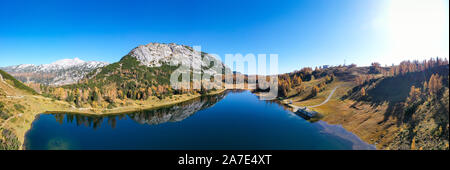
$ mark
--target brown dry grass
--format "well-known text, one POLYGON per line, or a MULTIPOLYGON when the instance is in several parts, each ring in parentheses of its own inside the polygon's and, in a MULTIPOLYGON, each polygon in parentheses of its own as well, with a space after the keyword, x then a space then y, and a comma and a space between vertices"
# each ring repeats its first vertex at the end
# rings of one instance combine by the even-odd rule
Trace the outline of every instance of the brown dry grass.
MULTIPOLYGON (((321 92, 316 96, 310 99, 304 100, 308 94, 300 95, 283 100, 282 103, 288 103, 291 99, 294 105, 299 106, 310 106, 318 104, 324 101, 335 87, 339 86, 331 98, 328 102, 320 106, 311 108, 323 115, 322 120, 330 124, 341 124, 344 128, 360 137, 365 142, 376 145, 377 149, 387 149, 386 147, 389 142, 393 140, 395 132, 399 129, 396 125, 396 121, 393 117, 386 120, 384 112, 385 113, 388 107, 387 103, 377 106, 373 106, 367 103, 363 103, 350 100, 341 100, 341 97, 345 95, 349 90, 355 86, 354 82, 342 81, 337 80, 326 86, 326 89, 321 92)), ((321 81, 319 80, 309 82, 305 82, 306 90, 310 88, 321 81)))

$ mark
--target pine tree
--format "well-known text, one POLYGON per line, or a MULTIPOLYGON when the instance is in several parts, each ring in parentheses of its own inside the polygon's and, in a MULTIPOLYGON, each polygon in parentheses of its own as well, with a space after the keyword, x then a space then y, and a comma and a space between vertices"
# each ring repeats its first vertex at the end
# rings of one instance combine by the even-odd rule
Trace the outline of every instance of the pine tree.
POLYGON ((429 82, 428 83, 429 92, 434 94, 438 92, 442 87, 442 80, 440 76, 436 74, 433 74, 430 78, 429 82))
POLYGON ((411 150, 416 150, 415 137, 413 137, 411 145, 411 150))
POLYGON ((415 88, 415 86, 411 86, 411 87, 408 98, 407 97, 407 102, 405 103, 410 104, 415 103, 420 97, 420 88, 415 88))
POLYGON ((365 87, 361 88, 361 92, 360 90, 361 96, 365 96, 366 94, 365 88, 363 88, 365 87))
POLYGON ((318 94, 320 90, 319 87, 318 88, 315 84, 312 89, 311 96, 313 96, 313 97, 318 95, 316 94, 318 94))
POLYGON ((302 80, 299 76, 295 75, 293 79, 293 84, 297 86, 302 84, 302 80))

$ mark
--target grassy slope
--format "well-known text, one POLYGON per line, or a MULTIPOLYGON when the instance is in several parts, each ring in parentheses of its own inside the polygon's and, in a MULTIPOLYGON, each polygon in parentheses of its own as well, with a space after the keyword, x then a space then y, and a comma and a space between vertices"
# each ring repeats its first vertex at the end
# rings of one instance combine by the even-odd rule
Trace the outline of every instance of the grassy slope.
POLYGON ((68 104, 64 102, 53 101, 53 100, 40 96, 32 89, 22 83, 4 71, 0 70, 3 81, 0 81, 0 90, 3 94, 0 95, 0 141, 1 139, 0 149, 21 149, 24 141, 24 137, 36 115, 45 111, 50 108, 56 108, 60 109, 69 108, 68 104))
POLYGON ((33 95, 39 94, 31 88, 27 86, 21 82, 14 78, 14 77, 7 73, 2 70, 0 70, 0 73, 5 81, 10 81, 12 82, 11 85, 16 88, 31 94, 35 94, 33 95))
MULTIPOLYGON (((304 100, 309 93, 312 86, 318 84, 321 80, 308 81, 304 83, 306 93, 297 95, 292 91, 291 97, 282 101, 286 103, 292 99, 294 105, 301 106, 309 106, 319 104, 327 98, 333 88, 339 85, 340 86, 328 103, 312 109, 324 115, 323 120, 331 124, 341 124, 343 127, 352 132, 368 143, 375 144, 378 149, 408 149, 412 139, 411 134, 405 135, 405 131, 417 131, 422 133, 415 133, 418 137, 415 139, 418 150, 422 145, 422 149, 448 149, 448 136, 441 137, 434 136, 435 140, 429 139, 434 135, 429 135, 433 130, 433 134, 438 129, 443 120, 448 123, 448 102, 429 102, 421 106, 415 114, 422 118, 418 121, 419 126, 410 127, 408 123, 402 123, 399 116, 403 114, 402 102, 406 99, 411 86, 419 84, 421 80, 425 79, 430 75, 425 75, 424 78, 418 78, 414 80, 407 79, 400 77, 394 79, 390 78, 382 78, 378 75, 380 81, 375 88, 366 92, 371 96, 371 101, 361 101, 347 97, 347 92, 352 91, 356 86, 350 78, 344 74, 334 74, 338 77, 334 82, 328 85, 324 91, 320 92, 317 96, 310 99, 304 100), (441 121, 437 121, 437 116, 441 121)), ((433 72, 445 73, 445 68, 438 71, 434 70, 433 72)), ((355 72, 348 69, 346 72, 355 72)), ((444 94, 448 95, 448 89, 444 94)), ((419 77, 417 74, 412 77, 419 77)), ((358 88, 354 93, 359 92, 358 88)), ((423 75, 423 73, 416 73, 423 75)))

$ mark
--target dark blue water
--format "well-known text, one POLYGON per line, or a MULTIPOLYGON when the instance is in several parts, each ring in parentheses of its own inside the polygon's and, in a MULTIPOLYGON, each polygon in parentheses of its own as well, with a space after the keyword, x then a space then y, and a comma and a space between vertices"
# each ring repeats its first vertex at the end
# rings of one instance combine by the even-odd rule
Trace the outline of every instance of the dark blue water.
POLYGON ((287 110, 276 103, 258 100, 256 96, 247 91, 241 92, 229 92, 219 95, 200 98, 173 106, 154 110, 106 116, 87 116, 75 114, 41 114, 33 123, 31 130, 26 134, 25 149, 132 149, 262 149, 321 149, 373 149, 373 146, 366 144, 354 135, 348 132, 339 126, 327 124, 321 121, 311 123, 287 110))

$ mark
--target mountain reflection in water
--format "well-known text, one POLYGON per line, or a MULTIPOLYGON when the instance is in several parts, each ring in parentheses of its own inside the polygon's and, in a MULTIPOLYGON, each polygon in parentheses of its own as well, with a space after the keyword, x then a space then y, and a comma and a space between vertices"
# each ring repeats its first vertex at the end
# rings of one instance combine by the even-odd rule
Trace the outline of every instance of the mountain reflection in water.
POLYGON ((241 91, 235 90, 216 95, 202 97, 170 106, 155 109, 112 115, 87 115, 63 113, 59 114, 42 114, 34 121, 31 129, 26 133, 25 148, 33 150, 60 149, 97 149, 160 149, 169 150, 178 149, 211 150, 223 149, 227 150, 280 149, 322 150, 327 149, 374 149, 374 147, 362 141, 355 135, 347 131, 341 126, 328 124, 320 120, 314 121, 304 119, 275 101, 263 101, 249 91, 241 91))
POLYGON ((169 122, 178 122, 183 120, 189 117, 195 113, 199 111, 213 106, 219 101, 225 97, 227 92, 216 95, 208 96, 203 96, 184 102, 170 106, 147 110, 136 111, 128 113, 115 114, 109 115, 90 115, 71 113, 56 113, 52 114, 59 123, 63 125, 65 117, 67 122, 72 123, 75 121, 77 126, 82 126, 91 127, 94 129, 100 128, 102 126, 102 122, 106 119, 109 126, 115 129, 118 120, 122 120, 128 117, 133 120, 140 124, 144 124, 155 125, 164 123, 169 122))

